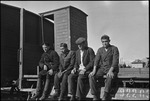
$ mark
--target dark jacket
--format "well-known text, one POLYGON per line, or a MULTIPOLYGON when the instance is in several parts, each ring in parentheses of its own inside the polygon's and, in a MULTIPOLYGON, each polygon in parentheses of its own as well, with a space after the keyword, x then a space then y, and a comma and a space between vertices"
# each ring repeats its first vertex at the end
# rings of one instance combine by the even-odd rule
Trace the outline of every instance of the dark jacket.
MULTIPOLYGON (((83 64, 85 67, 86 71, 91 71, 93 69, 94 63, 95 54, 92 48, 88 47, 87 46, 84 50, 83 57, 83 64)), ((74 68, 77 68, 78 70, 80 63, 81 65, 81 57, 79 48, 76 52, 76 59, 74 68)))
POLYGON ((75 52, 73 51, 67 50, 69 51, 65 54, 61 53, 63 54, 60 54, 60 63, 59 68, 61 71, 66 70, 68 71, 73 69, 75 62, 75 52))
POLYGON ((54 71, 58 71, 59 63, 59 57, 56 51, 52 50, 48 50, 48 51, 43 53, 39 62, 39 65, 42 69, 44 65, 47 65, 48 67, 48 69, 52 69, 54 71))
POLYGON ((109 46, 107 51, 106 52, 104 47, 99 48, 96 55, 94 65, 98 67, 102 68, 106 71, 104 72, 108 72, 108 70, 112 67, 114 67, 114 71, 119 72, 119 66, 118 68, 119 60, 119 53, 118 48, 112 45, 109 46))

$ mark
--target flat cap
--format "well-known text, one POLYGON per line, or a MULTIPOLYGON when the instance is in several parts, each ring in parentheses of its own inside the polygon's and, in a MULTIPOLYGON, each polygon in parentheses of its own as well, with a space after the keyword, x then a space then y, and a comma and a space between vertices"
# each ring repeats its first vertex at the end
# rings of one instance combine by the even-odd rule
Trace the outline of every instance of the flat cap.
POLYGON ((79 37, 76 41, 75 43, 78 44, 80 44, 86 41, 86 39, 82 37, 79 37))

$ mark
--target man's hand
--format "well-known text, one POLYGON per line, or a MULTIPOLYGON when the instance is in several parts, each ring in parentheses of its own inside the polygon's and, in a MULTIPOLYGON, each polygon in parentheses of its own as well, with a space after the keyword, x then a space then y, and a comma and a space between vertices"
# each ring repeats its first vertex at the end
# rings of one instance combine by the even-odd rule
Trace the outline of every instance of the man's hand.
POLYGON ((86 69, 81 69, 79 72, 79 74, 83 74, 84 76, 86 69))
POLYGON ((64 71, 61 72, 64 73, 68 70, 64 70, 64 71))
POLYGON ((48 68, 45 64, 43 69, 45 70, 48 70, 48 68))
POLYGON ((89 74, 89 78, 91 76, 94 76, 96 72, 96 68, 92 69, 94 70, 89 74))
POLYGON ((53 70, 51 69, 48 71, 50 75, 53 75, 53 70))
POLYGON ((77 70, 76 69, 75 67, 71 72, 73 74, 75 74, 77 70))
POLYGON ((79 67, 79 71, 85 69, 85 66, 80 64, 79 67))
POLYGON ((59 71, 58 74, 59 79, 67 70, 63 70, 65 71, 59 71))
POLYGON ((114 74, 110 69, 106 75, 107 76, 111 78, 115 77, 114 76, 114 74))
POLYGON ((60 71, 59 70, 58 74, 59 79, 61 77, 63 73, 60 71))

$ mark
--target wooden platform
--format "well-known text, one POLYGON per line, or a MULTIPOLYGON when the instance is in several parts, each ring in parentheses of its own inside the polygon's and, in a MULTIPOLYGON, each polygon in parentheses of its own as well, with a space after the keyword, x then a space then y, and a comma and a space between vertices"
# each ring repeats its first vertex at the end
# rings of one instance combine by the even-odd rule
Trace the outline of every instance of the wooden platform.
MULTIPOLYGON (((120 87, 117 92, 114 98, 111 99, 115 100, 149 100, 149 89, 147 88, 128 88, 120 87)), ((20 91, 23 93, 29 94, 28 97, 29 97, 33 96, 31 95, 35 93, 35 89, 25 88, 27 89, 21 89, 20 91)), ((94 98, 93 97, 90 92, 90 89, 87 95, 87 98, 90 99, 94 98)), ((1 88, 1 91, 9 91, 10 89, 10 87, 5 87, 7 88, 1 88)), ((101 90, 101 95, 100 95, 102 99, 104 88, 103 86, 101 90)), ((50 94, 50 95, 54 94, 55 90, 54 92, 54 88, 53 88, 51 93, 50 94)), ((70 94, 68 94, 68 97, 70 97, 70 94)))
MULTIPOLYGON (((119 87, 119 88, 114 98, 111 99, 120 100, 148 100, 149 98, 149 88, 128 88, 126 87, 126 83, 138 83, 142 84, 145 83, 149 85, 149 68, 138 68, 140 69, 134 68, 120 68, 118 75, 119 82, 123 82, 123 87, 119 87)), ((35 89, 27 88, 24 88, 20 89, 20 92, 25 93, 28 95, 28 98, 34 95, 35 93, 35 89)), ((39 76, 36 75, 24 75, 24 78, 26 78, 28 82, 29 81, 35 81, 35 82, 37 81, 37 77, 39 76)), ((11 87, 5 87, 0 89, 0 90, 4 92, 2 93, 9 92, 10 88, 11 87)), ((93 97, 90 92, 90 89, 87 95, 88 96, 86 97, 91 99, 93 97)), ((103 92, 104 88, 102 88, 101 91, 101 96, 100 94, 101 98, 103 96, 103 92)), ((53 87, 51 94, 50 92, 50 96, 51 95, 55 92, 53 87)), ((106 78, 106 76, 103 77, 106 78)), ((68 96, 70 96, 69 93, 68 96)))

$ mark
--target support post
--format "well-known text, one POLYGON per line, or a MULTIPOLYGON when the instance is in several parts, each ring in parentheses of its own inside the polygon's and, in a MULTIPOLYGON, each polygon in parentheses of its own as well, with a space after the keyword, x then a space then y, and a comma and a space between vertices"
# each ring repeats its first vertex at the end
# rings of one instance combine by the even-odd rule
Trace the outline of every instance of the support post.
POLYGON ((44 44, 44 24, 43 19, 43 15, 41 15, 41 28, 42 40, 42 44, 44 44))
POLYGON ((21 8, 20 13, 20 52, 19 65, 19 89, 23 88, 22 87, 22 83, 23 73, 23 10, 25 9, 21 8))

